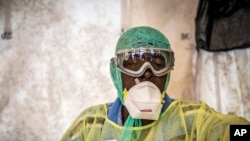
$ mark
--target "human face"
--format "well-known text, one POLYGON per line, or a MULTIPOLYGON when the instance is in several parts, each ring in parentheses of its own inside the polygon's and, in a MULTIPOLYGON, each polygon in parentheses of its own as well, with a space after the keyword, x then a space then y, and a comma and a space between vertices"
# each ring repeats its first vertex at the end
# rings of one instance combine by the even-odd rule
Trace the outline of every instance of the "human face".
POLYGON ((155 76, 150 69, 147 69, 141 76, 137 77, 130 76, 124 73, 121 74, 122 78, 123 88, 126 88, 128 90, 136 84, 135 80, 136 78, 141 82, 145 81, 149 81, 153 83, 160 89, 161 93, 164 91, 165 84, 166 82, 167 74, 166 74, 162 76, 155 76))

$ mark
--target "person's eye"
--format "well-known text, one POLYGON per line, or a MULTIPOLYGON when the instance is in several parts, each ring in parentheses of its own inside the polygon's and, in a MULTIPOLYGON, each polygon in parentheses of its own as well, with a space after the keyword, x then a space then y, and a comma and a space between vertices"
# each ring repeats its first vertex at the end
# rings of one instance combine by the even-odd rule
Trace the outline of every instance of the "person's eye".
POLYGON ((164 59, 161 57, 155 57, 154 56, 153 61, 155 64, 164 65, 165 63, 164 59))
POLYGON ((155 63, 154 62, 153 67, 157 70, 164 68, 164 64, 160 63, 155 63))
POLYGON ((125 66, 123 67, 128 67, 134 65, 134 61, 132 60, 127 60, 129 61, 124 61, 123 65, 125 66))

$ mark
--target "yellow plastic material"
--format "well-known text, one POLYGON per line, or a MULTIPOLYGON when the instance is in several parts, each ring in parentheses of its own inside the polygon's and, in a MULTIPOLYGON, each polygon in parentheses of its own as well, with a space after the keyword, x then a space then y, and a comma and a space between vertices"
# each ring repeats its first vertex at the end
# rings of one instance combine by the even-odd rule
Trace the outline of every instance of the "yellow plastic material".
MULTIPOLYGON (((166 111, 162 114, 160 119, 150 124, 144 126, 138 127, 132 127, 131 137, 128 134, 129 139, 124 139, 124 141, 191 141, 195 140, 200 141, 229 141, 229 124, 250 124, 250 122, 243 118, 232 115, 225 115, 218 113, 204 103, 200 102, 184 101, 176 100, 170 104, 166 111)), ((91 107, 82 112, 80 115, 69 128, 60 141, 103 141, 107 140, 118 141, 123 127, 118 125, 107 118, 107 108, 106 104, 91 107)))
POLYGON ((128 95, 128 92, 126 88, 125 88, 123 92, 123 98, 125 101, 128 95))

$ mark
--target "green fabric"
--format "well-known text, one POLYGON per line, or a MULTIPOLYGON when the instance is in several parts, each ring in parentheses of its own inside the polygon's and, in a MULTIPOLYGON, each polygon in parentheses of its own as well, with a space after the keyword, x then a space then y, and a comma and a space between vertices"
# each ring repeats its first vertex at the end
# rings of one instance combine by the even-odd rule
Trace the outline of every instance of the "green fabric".
POLYGON ((158 48, 171 49, 170 46, 168 39, 159 31, 153 28, 144 26, 139 26, 141 27, 135 27, 128 30, 122 34, 117 43, 115 53, 116 53, 121 50, 126 49, 136 48, 145 47, 158 48))
POLYGON ((117 91, 119 99, 120 99, 122 104, 124 104, 123 93, 123 88, 122 84, 121 73, 119 69, 117 67, 114 61, 112 59, 110 62, 110 72, 113 83, 117 91))
POLYGON ((139 119, 133 119, 129 114, 127 121, 126 119, 125 126, 126 126, 121 132, 121 136, 120 134, 119 140, 122 141, 130 140, 132 141, 134 134, 137 138, 138 136, 138 138, 133 139, 136 141, 139 138, 141 134, 141 131, 140 130, 136 131, 133 131, 133 125, 135 125, 135 127, 141 127, 142 125, 142 121, 139 119))

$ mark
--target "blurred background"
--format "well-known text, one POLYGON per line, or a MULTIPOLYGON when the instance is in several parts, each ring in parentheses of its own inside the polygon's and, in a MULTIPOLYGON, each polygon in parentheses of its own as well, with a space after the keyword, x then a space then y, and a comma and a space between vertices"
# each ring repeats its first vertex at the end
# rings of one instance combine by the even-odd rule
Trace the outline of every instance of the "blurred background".
POLYGON ((167 92, 173 98, 204 101, 218 111, 227 114, 234 114, 250 119, 250 62, 250 49, 246 48, 223 51, 209 51, 205 49, 198 49, 196 42, 196 22, 199 0, 191 0, 187 1, 179 0, 96 0, 44 0, 40 1, 30 0, 0 0, 0 32, 1 36, 0 44, 0 141, 26 141, 30 140, 43 141, 57 141, 80 112, 87 107, 94 105, 113 101, 117 96, 109 72, 109 61, 114 55, 116 43, 122 32, 131 27, 144 25, 156 28, 165 34, 169 40, 174 51, 176 60, 174 69, 171 74, 171 80, 167 92))

